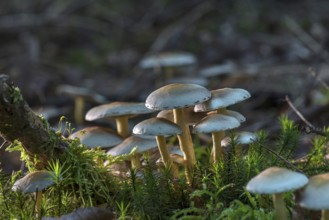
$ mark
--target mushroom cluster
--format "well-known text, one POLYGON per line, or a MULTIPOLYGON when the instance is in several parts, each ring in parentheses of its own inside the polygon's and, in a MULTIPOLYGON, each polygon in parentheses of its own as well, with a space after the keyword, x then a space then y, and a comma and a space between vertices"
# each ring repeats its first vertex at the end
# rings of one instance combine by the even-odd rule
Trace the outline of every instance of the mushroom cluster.
POLYGON ((212 161, 217 162, 222 160, 224 154, 221 142, 225 135, 225 131, 239 127, 241 123, 245 121, 245 117, 240 113, 226 109, 229 106, 249 98, 250 96, 249 92, 243 89, 237 88, 226 88, 210 91, 206 88, 197 84, 172 83, 164 86, 150 93, 147 97, 145 103, 141 102, 117 102, 106 103, 92 108, 85 114, 85 121, 104 121, 111 118, 115 120, 116 124, 116 131, 98 126, 84 128, 72 134, 69 138, 76 138, 80 139, 81 143, 92 148, 98 147, 107 148, 107 155, 115 156, 124 155, 129 155, 130 165, 137 169, 142 167, 143 154, 158 155, 153 162, 161 163, 170 170, 174 179, 179 177, 179 166, 184 168, 187 181, 191 181, 192 170, 197 160, 195 157, 194 146, 192 139, 192 133, 207 133, 212 135, 213 149, 212 161), (168 148, 166 138, 173 137, 177 137, 179 146, 180 154, 172 153, 168 148), (152 114, 150 118, 137 123, 131 130, 129 126, 129 118, 136 116, 141 114, 152 114), (157 115, 153 114, 158 111, 157 115))

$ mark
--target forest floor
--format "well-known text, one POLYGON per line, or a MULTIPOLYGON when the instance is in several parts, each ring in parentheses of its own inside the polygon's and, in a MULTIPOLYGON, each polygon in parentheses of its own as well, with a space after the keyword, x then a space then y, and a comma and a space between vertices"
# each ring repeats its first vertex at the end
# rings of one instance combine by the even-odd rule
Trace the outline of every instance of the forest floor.
MULTIPOLYGON (((54 106, 73 123, 73 100, 56 93, 57 86, 65 84, 88 88, 108 98, 109 101, 134 101, 143 102, 150 92, 170 82, 181 82, 182 77, 193 77, 210 90, 227 87, 247 89, 253 96, 245 102, 232 107, 243 114, 248 120, 238 129, 249 131, 265 130, 274 135, 278 128, 278 116, 285 114, 299 122, 301 129, 327 126, 329 119, 329 88, 329 59, 328 52, 329 2, 324 0, 315 1, 301 0, 277 1, 246 1, 242 0, 230 1, 203 1, 199 0, 181 1, 106 1, 102 0, 94 1, 87 0, 49 1, 34 0, 22 3, 21 1, 0 2, 0 73, 8 74, 21 91, 32 108, 38 111, 54 106), (186 71, 182 71, 163 77, 164 71, 142 70, 138 64, 146 55, 174 51, 182 51, 192 53, 196 58, 198 63, 186 71), (210 77, 201 76, 200 70, 217 64, 222 74, 210 77), (294 106, 311 124, 306 124, 291 107, 294 106)), ((301 143, 301 153, 308 149, 309 134, 305 132, 305 143, 301 143)), ((59 116, 50 120, 54 126, 58 124, 59 116)), ((86 110, 96 104, 89 103, 86 110)))

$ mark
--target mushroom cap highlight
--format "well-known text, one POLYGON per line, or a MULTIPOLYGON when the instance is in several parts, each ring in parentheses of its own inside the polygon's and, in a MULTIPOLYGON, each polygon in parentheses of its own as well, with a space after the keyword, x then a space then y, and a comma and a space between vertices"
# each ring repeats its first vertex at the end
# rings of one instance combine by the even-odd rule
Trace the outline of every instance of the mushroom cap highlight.
POLYGON ((142 153, 149 150, 156 148, 157 148, 157 143, 155 139, 156 138, 145 138, 137 136, 131 136, 127 138, 121 143, 108 151, 107 150, 107 155, 117 156, 131 153, 131 152, 136 146, 136 150, 135 153, 142 153))
POLYGON ((199 85, 195 84, 181 84, 175 83, 177 84, 169 84, 158 89, 152 92, 147 98, 145 104, 146 107, 155 110, 163 110, 180 108, 184 108, 198 104, 206 101, 211 98, 211 94, 209 90, 199 85))
POLYGON ((266 169, 250 180, 245 188, 250 192, 260 194, 274 194, 281 193, 300 188, 304 186, 308 183, 308 178, 304 174, 289 170, 289 169, 278 167, 271 167, 266 169))
POLYGON ((166 119, 162 118, 151 118, 143 121, 137 124, 133 129, 133 133, 136 134, 140 135, 159 136, 168 136, 181 134, 182 132, 181 128, 176 124, 166 119))
POLYGON ((78 138, 82 144, 83 144, 91 148, 95 148, 99 147, 103 148, 107 148, 115 146, 119 144, 123 141, 122 137, 117 134, 112 129, 96 126, 92 126, 94 127, 88 127, 73 133, 68 137, 71 139, 78 138))
POLYGON ((300 198, 297 200, 299 200, 299 204, 300 206, 308 209, 319 210, 329 210, 329 193, 328 195, 329 189, 329 173, 323 173, 325 174, 321 174, 310 177, 308 184, 302 189, 301 188, 301 193, 299 194, 300 198))
POLYGON ((53 179, 53 177, 51 173, 47 171, 35 171, 26 175, 22 178, 20 179, 15 182, 12 188, 13 191, 20 191, 24 194, 29 193, 40 191, 54 184, 55 183, 53 179))
POLYGON ((138 114, 146 114, 154 112, 154 111, 148 108, 146 108, 144 103, 140 102, 112 102, 112 103, 100 105, 93 108, 89 110, 86 114, 85 119, 88 121, 93 121, 99 119, 111 117, 128 116, 126 115, 130 116, 138 114))
POLYGON ((211 91, 212 97, 207 101, 203 103, 197 104, 194 109, 195 112, 210 111, 215 110, 229 106, 235 104, 251 97, 250 93, 247 91, 243 89, 237 88, 222 88, 224 89, 213 90, 211 91))
POLYGON ((193 129, 193 133, 211 133, 215 132, 228 130, 233 129, 240 126, 240 122, 235 118, 230 116, 217 114, 213 114, 207 116, 201 120, 201 121, 194 125, 193 129))

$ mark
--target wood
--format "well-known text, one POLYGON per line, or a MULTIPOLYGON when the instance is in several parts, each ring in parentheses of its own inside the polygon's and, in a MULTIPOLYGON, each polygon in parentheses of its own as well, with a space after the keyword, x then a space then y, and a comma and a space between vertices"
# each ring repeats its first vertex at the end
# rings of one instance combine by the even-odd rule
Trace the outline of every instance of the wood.
POLYGON ((56 133, 49 125, 47 121, 33 112, 24 99, 21 94, 19 88, 15 87, 7 75, 0 75, 0 134, 6 141, 13 142, 16 140, 20 141, 27 154, 34 163, 37 169, 42 169, 47 163, 47 161, 63 153, 68 146, 68 144, 59 137, 56 133))

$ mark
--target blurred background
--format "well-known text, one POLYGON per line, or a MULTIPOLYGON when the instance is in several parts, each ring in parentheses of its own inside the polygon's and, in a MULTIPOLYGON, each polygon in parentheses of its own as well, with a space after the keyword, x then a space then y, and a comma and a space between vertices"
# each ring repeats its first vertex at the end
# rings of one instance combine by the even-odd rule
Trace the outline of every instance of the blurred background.
MULTIPOLYGON (((328 50, 329 2, 325 0, 251 0, 213 1, 191 0, 161 0, 157 1, 145 0, 134 1, 130 0, 111 1, 99 0, 25 0, 0 1, 0 72, 9 75, 22 92, 27 101, 34 110, 47 116, 51 123, 56 126, 61 115, 65 115, 68 120, 74 124, 73 112, 74 100, 71 96, 58 92, 63 85, 69 85, 84 88, 105 97, 106 101, 130 101, 143 102, 149 93, 166 84, 176 82, 196 83, 204 86, 211 90, 227 87, 247 89, 253 97, 233 107, 247 118, 240 130, 256 131, 264 129, 270 132, 276 132, 278 128, 278 115, 286 114, 298 121, 299 119, 286 102, 286 95, 310 122, 320 128, 328 124, 329 80, 328 50)), ((85 107, 85 111, 101 103, 89 100, 85 107)))

